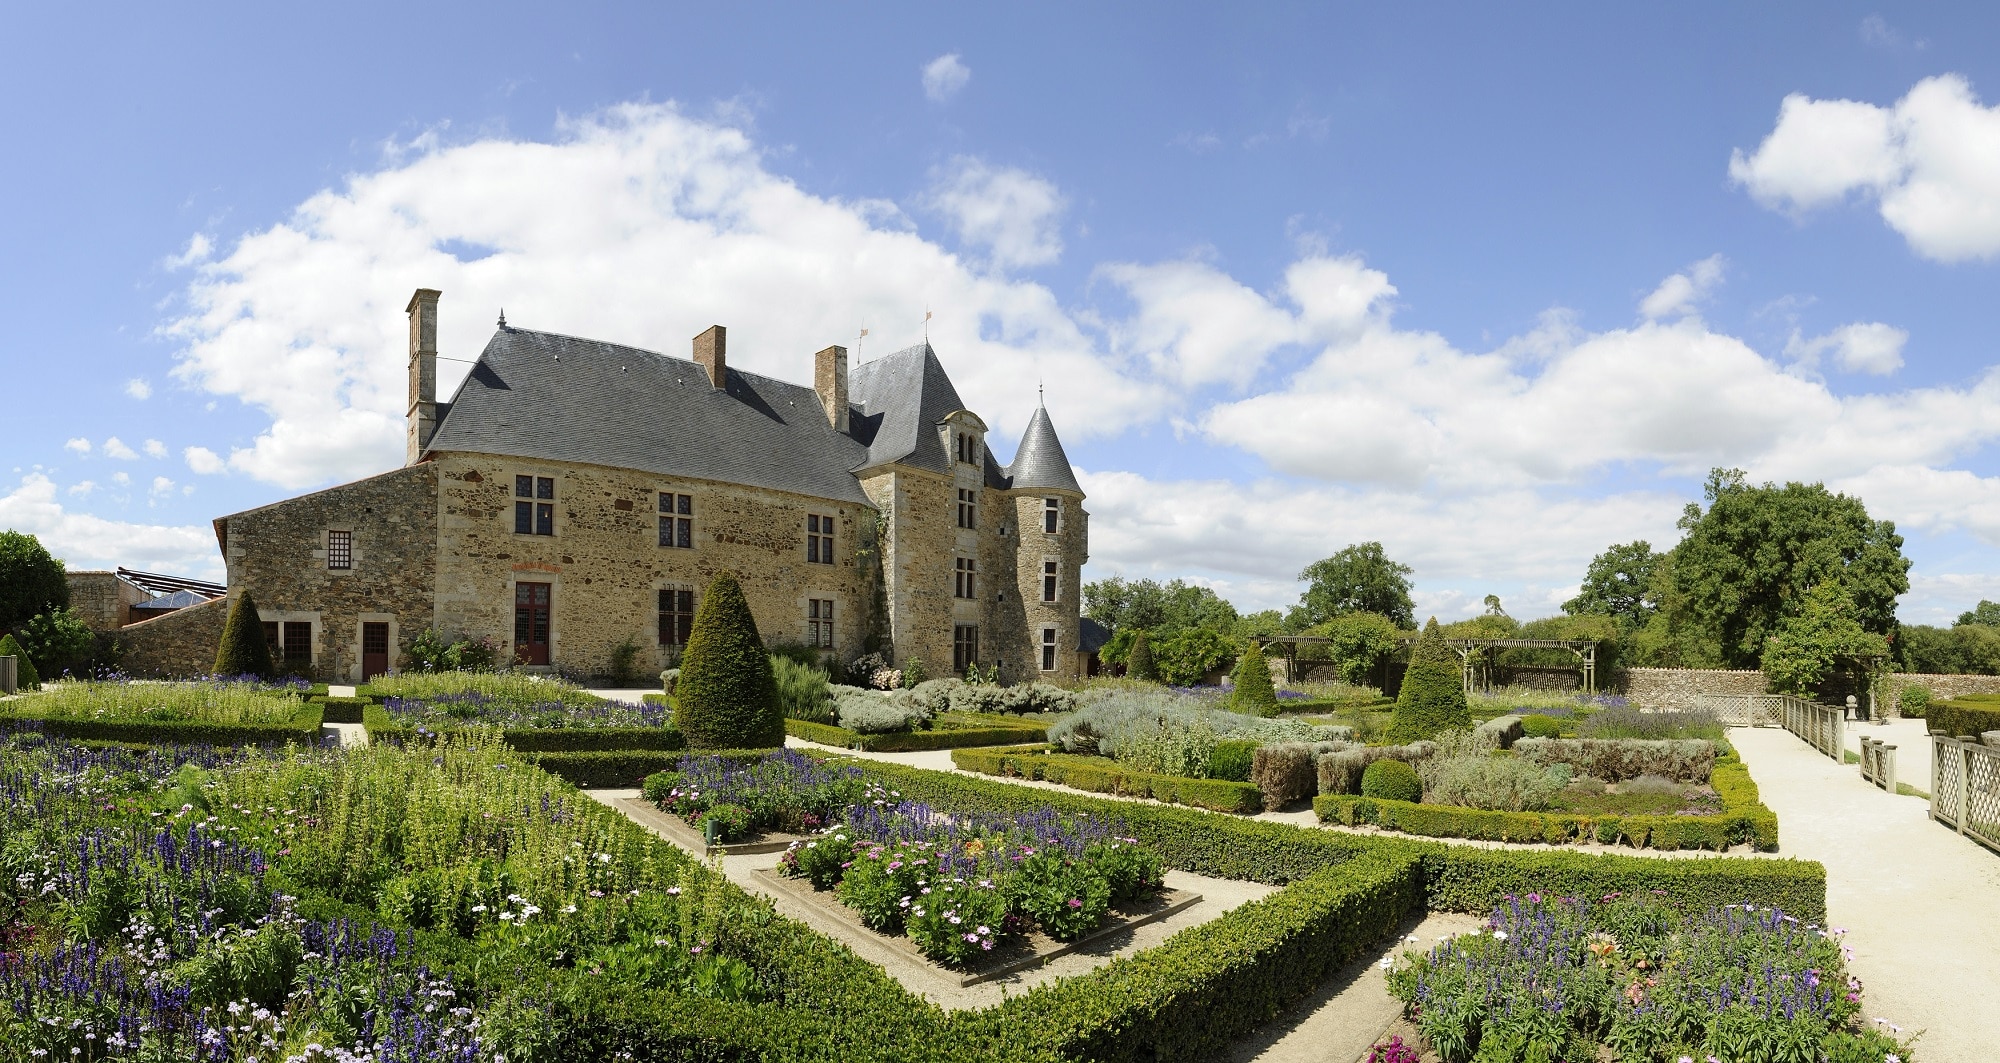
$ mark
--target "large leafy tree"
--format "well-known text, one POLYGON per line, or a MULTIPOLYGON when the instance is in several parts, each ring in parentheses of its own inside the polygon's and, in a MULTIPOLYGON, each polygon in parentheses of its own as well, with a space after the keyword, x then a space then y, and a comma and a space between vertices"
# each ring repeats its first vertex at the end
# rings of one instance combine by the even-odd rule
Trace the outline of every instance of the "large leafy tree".
POLYGON ((1343 681, 1357 685, 1368 685, 1378 664, 1399 650, 1406 633, 1387 617, 1370 612, 1355 612, 1341 615, 1312 628, 1309 633, 1329 639, 1329 644, 1323 648, 1324 658, 1319 652, 1307 653, 1307 649, 1321 651, 1320 647, 1302 648, 1301 655, 1335 662, 1343 681))
POLYGON ((1884 637, 1864 630, 1859 622, 1855 602, 1839 580, 1830 578, 1810 588, 1798 610, 1782 619, 1767 644, 1760 664, 1774 690, 1781 693, 1810 694, 1822 680, 1845 661, 1857 658, 1874 659, 1886 657, 1889 648, 1884 637))
POLYGON ((1659 604, 1653 594, 1654 577, 1662 559, 1644 539, 1629 543, 1613 545, 1592 559, 1577 595, 1562 604, 1563 611, 1571 616, 1592 615, 1610 616, 1631 627, 1643 625, 1659 604))
POLYGON ((1303 627, 1318 624, 1334 617, 1355 612, 1373 612, 1387 617, 1403 628, 1414 627, 1413 602, 1411 598, 1413 568, 1388 559, 1381 543, 1372 541, 1350 545, 1327 558, 1312 563, 1298 577, 1308 584, 1297 611, 1303 627))
POLYGON ((1979 623, 1961 623, 1948 628, 1914 624, 1901 625, 1895 634, 1895 650, 1902 670, 1912 673, 1941 674, 2000 674, 2000 627, 1979 623))
POLYGON ((2000 627, 2000 603, 1982 599, 1974 609, 1961 613, 1954 625, 1959 626, 1978 624, 1993 627, 2000 627))
POLYGON ((1195 626, 1226 633, 1235 631, 1239 618, 1236 608, 1209 588, 1176 579, 1163 584, 1151 579, 1129 580, 1113 576, 1083 586, 1083 614, 1115 631, 1141 628, 1162 636, 1195 626))
POLYGON ((17 629, 33 617, 67 608, 71 601, 63 562, 51 555, 33 535, 8 530, 0 533, 0 633, 17 629))
POLYGON ((1895 628, 1895 599, 1907 590, 1909 561, 1901 555, 1902 539, 1891 522, 1872 520, 1859 499, 1828 491, 1822 483, 1748 484, 1741 469, 1711 471, 1704 492, 1707 508, 1690 503, 1679 524, 1685 535, 1673 553, 1673 580, 1692 619, 1714 639, 1724 665, 1755 668, 1783 619, 1802 610, 1809 589, 1825 581, 1837 582, 1853 601, 1855 621, 1863 631, 1884 636, 1895 628))

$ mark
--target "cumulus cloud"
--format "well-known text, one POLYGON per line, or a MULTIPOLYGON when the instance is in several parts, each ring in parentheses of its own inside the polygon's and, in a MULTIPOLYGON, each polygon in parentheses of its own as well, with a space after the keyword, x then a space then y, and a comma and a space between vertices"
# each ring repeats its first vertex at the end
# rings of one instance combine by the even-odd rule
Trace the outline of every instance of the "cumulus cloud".
POLYGON ((143 445, 143 450, 149 457, 162 458, 166 456, 167 449, 164 443, 156 439, 147 439, 143 445))
POLYGON ((91 441, 86 438, 76 437, 67 440, 64 445, 66 449, 79 454, 88 455, 94 450, 91 441))
POLYGON ((1724 269, 1724 258, 1719 253, 1695 263, 1685 271, 1671 275, 1640 303, 1640 311, 1643 317, 1650 320, 1693 313, 1698 305, 1721 281, 1724 269))
POLYGON ((106 440, 102 446, 103 453, 112 458, 122 460, 136 460, 139 454, 118 438, 114 436, 106 440))
POLYGON ((183 449, 183 458, 190 470, 201 475, 213 475, 221 473, 226 470, 226 463, 222 458, 209 448, 198 446, 191 446, 183 449))
POLYGON ((124 522, 66 510, 58 499, 56 484, 45 475, 32 472, 11 491, 0 495, 0 526, 32 534, 73 569, 102 569, 123 566, 214 579, 223 577, 223 565, 212 529, 201 526, 168 526, 124 522))
POLYGON ((1786 348, 1785 354, 1807 367, 1815 365, 1823 356, 1831 354, 1834 362, 1847 371, 1881 375, 1891 374, 1903 365, 1902 350, 1908 338, 1907 331, 1876 322, 1848 324, 1816 338, 1806 339, 1795 331, 1786 348))
POLYGON ((978 158, 960 157, 932 172, 932 185, 924 198, 928 207, 947 218, 962 242, 986 250, 993 264, 1002 268, 1048 264, 1059 258, 1062 248, 1059 225, 1065 202, 1057 187, 1047 180, 1020 169, 991 166, 978 158))
POLYGON ((74 496, 87 496, 96 489, 96 484, 90 480, 83 480, 69 487, 67 493, 74 496))
MULTIPOLYGON (((987 273, 912 231, 893 204, 820 198, 771 173, 743 131, 687 118, 670 105, 627 105, 566 125, 554 144, 500 138, 410 151, 383 168, 311 197, 280 224, 248 235, 196 268, 181 311, 162 331, 180 344, 175 376, 192 387, 243 402, 269 416, 269 428, 224 458, 233 470, 291 489, 351 478, 400 464, 404 445, 406 323, 402 311, 415 287, 441 288, 440 348, 447 357, 476 358, 504 305, 512 325, 623 342, 686 358, 690 337, 714 322, 731 327, 731 364, 784 379, 810 381, 810 353, 870 327, 868 354, 919 341, 925 303, 939 311, 929 333, 963 393, 976 401, 1003 438, 1019 431, 1035 408, 1037 375, 1049 382, 1052 406, 1065 394, 1089 398, 1090 415, 1064 424, 1065 438, 1115 434, 1173 404, 1164 384, 1123 373, 1046 287, 987 273), (468 246, 491 251, 477 256, 452 254, 468 246)), ((1050 253, 1052 231, 1009 228, 976 229, 1010 262, 1050 253)), ((466 367, 442 364, 440 390, 449 395, 466 367)))
POLYGON ((188 244, 182 252, 164 259, 163 264, 169 271, 183 269, 207 260, 213 251, 213 243, 208 235, 197 233, 191 236, 188 244))
POLYGON ((152 394, 151 384, 143 378, 134 378, 127 381, 123 390, 129 397, 142 401, 150 398, 152 394))
POLYGON ((922 82, 926 96, 934 102, 945 103, 963 89, 970 79, 971 71, 963 62, 959 53, 948 53, 934 59, 922 67, 922 82))
POLYGON ((1730 176, 1764 206, 1798 215, 1852 198, 1875 198, 1882 218, 1920 255, 1945 263, 2000 255, 2000 107, 1983 107, 1966 78, 1949 74, 1924 79, 1891 108, 1853 100, 1815 100, 1799 93, 1784 98, 1775 127, 1753 153, 1734 152, 1729 167, 1730 176))

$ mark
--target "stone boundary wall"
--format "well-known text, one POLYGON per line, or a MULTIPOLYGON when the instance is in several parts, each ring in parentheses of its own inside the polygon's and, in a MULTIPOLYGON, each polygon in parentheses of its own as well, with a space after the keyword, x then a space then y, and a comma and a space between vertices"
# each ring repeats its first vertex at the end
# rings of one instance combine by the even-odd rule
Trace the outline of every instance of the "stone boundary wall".
POLYGON ((117 631, 116 636, 123 650, 119 668, 128 675, 144 677, 183 677, 207 674, 213 670, 229 606, 229 598, 219 598, 129 626, 117 631))
POLYGON ((1897 673, 1889 676, 1884 699, 1890 716, 1899 718, 1901 692, 1907 685, 1922 685, 1929 689, 1934 701, 1970 694, 2000 694, 2000 676, 1989 675, 1897 673))
POLYGON ((1768 692, 1767 679, 1760 670, 1731 670, 1632 668, 1623 670, 1620 676, 1625 695, 1631 704, 1641 709, 1681 711, 1696 708, 1701 695, 1730 695, 1763 694, 1768 692))

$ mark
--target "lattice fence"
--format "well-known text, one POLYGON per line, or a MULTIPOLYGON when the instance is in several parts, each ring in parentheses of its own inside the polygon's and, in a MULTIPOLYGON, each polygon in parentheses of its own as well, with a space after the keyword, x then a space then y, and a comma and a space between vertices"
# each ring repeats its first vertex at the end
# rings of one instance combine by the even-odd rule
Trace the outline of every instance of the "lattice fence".
POLYGON ((1897 792, 1897 746, 1863 735, 1859 741, 1860 749, 1859 760, 1862 779, 1893 794, 1897 792))
POLYGON ((1843 734, 1845 713, 1841 708, 1822 705, 1789 695, 1765 695, 1780 701, 1776 708, 1782 725, 1814 748, 1838 762, 1843 759, 1843 734))
POLYGON ((1726 726, 1750 726, 1754 727, 1777 726, 1781 724, 1781 709, 1786 695, 1752 694, 1713 694, 1704 693, 1687 695, 1686 702, 1689 708, 1710 711, 1726 726))
POLYGON ((1942 736, 1933 736, 1931 817, 1990 848, 2000 851, 2000 749, 1942 736))

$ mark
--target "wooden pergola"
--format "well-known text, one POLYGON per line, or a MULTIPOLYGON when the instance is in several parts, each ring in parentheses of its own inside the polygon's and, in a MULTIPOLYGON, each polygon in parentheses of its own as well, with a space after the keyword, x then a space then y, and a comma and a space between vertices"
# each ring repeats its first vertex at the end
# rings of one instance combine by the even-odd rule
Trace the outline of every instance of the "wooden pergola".
MULTIPOLYGON (((1461 658, 1463 687, 1468 691, 1475 689, 1475 673, 1482 688, 1488 684, 1487 659, 1484 651, 1502 649, 1557 649, 1572 653, 1578 658, 1584 692, 1595 694, 1597 641, 1593 640, 1568 640, 1489 638, 1445 639, 1461 658)), ((1275 635, 1252 637, 1260 647, 1276 645, 1284 648, 1288 679, 1296 679, 1298 647, 1302 645, 1330 645, 1332 640, 1319 636, 1275 635)), ((1415 644, 1416 637, 1402 639, 1405 649, 1415 644)))

